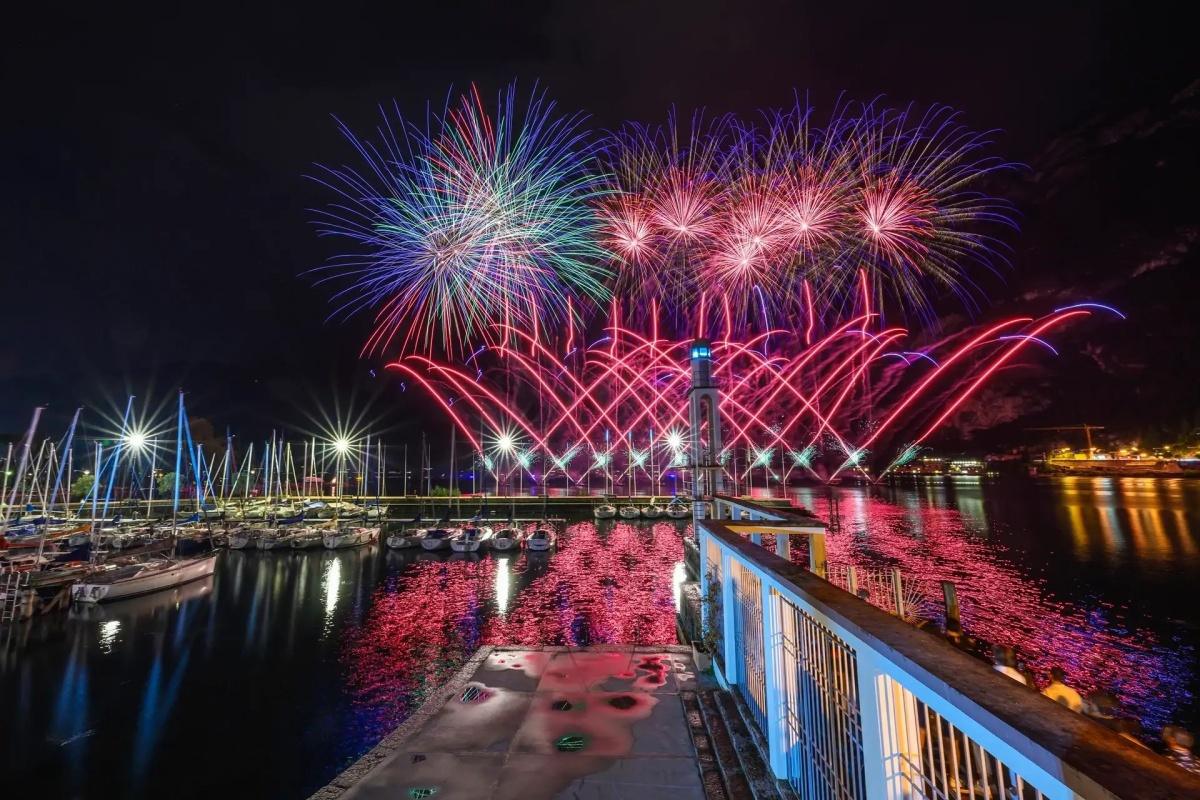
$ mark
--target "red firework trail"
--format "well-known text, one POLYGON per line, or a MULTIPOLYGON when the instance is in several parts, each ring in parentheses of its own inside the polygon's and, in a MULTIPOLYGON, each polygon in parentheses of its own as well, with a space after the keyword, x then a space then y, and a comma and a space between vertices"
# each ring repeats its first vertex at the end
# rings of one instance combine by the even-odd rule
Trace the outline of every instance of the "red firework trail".
MULTIPOLYGON (((1051 329, 1091 312, 1069 307, 1040 318, 1015 317, 957 336, 929 351, 906 350, 904 328, 868 329, 874 315, 860 314, 825 332, 770 330, 745 339, 736 338, 727 323, 725 335, 712 341, 713 373, 722 386, 723 444, 731 461, 739 451, 791 455, 794 468, 828 480, 847 468, 876 479, 913 456, 995 374, 1051 329)), ((498 475, 524 471, 535 481, 557 475, 567 484, 581 485, 592 474, 612 479, 659 482, 667 469, 687 469, 688 441, 689 340, 661 339, 656 320, 646 320, 641 328, 627 327, 615 305, 604 337, 588 346, 560 347, 577 335, 569 328, 557 343, 546 338, 548 331, 533 332, 502 325, 496 338, 505 342, 461 365, 412 354, 389 364, 431 395, 483 459, 484 468, 498 475)))

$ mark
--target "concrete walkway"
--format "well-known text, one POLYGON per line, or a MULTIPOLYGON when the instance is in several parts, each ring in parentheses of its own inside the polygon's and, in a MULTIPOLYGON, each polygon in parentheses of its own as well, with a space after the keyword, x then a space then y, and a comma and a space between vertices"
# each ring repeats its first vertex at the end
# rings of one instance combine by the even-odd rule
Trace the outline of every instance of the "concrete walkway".
POLYGON ((559 648, 482 648, 453 680, 387 739, 313 798, 367 800, 405 798, 528 800, 567 798, 574 800, 615 800, 619 798, 671 798, 703 800, 705 795, 680 691, 714 688, 708 678, 697 678, 689 649, 678 647, 657 648, 600 646, 578 650, 559 648))

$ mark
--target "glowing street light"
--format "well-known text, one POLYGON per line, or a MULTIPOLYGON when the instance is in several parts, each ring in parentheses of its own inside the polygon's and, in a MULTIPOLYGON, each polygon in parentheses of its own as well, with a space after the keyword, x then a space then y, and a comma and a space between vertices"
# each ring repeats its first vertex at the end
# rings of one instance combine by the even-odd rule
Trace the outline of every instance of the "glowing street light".
POLYGON ((345 455, 350 451, 351 443, 345 438, 339 438, 333 442, 334 450, 340 455, 345 455))
POLYGON ((136 453, 141 451, 146 447, 147 441, 147 437, 145 433, 140 431, 131 431, 124 438, 124 444, 132 451, 136 453))

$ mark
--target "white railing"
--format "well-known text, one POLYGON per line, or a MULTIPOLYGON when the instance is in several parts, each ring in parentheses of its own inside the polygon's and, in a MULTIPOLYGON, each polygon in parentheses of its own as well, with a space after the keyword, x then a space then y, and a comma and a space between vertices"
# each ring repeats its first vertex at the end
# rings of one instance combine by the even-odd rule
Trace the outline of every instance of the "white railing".
MULTIPOLYGON (((696 519, 701 565, 701 597, 717 596, 703 611, 718 608, 717 678, 739 694, 766 743, 770 768, 805 800, 1071 800, 1078 797, 1200 797, 1200 780, 1128 741, 1008 679, 934 635, 922 631, 752 542, 745 518, 696 519)), ((758 508, 764 535, 789 536, 785 511, 767 516, 758 508)), ((904 603, 903 587, 883 576, 876 576, 904 603)), ((802 518, 790 535, 805 533, 811 522, 802 518)))

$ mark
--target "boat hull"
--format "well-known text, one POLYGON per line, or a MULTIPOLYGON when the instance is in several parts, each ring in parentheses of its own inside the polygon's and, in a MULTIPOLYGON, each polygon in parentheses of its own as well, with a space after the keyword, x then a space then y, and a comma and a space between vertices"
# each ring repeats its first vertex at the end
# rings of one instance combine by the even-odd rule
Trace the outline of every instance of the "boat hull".
POLYGON ((355 530, 324 535, 323 541, 324 547, 331 550, 357 547, 370 544, 374 541, 377 530, 371 529, 367 530, 355 530))
POLYGON ((82 582, 73 586, 71 590, 72 601, 89 604, 114 601, 167 589, 212 575, 215 568, 216 556, 209 556, 193 560, 180 562, 173 568, 162 570, 146 576, 136 576, 126 580, 109 583, 92 583, 82 582))

